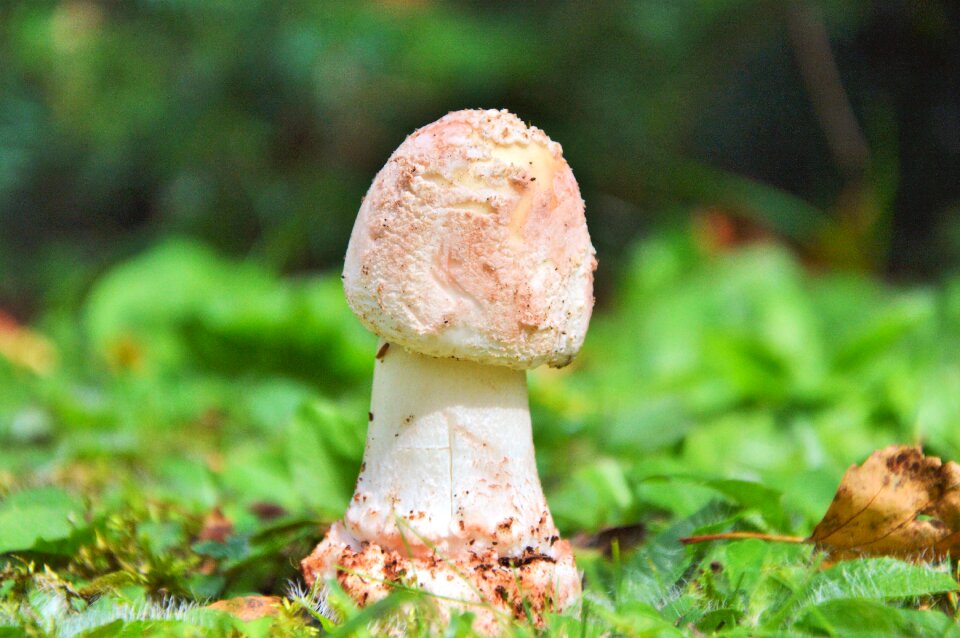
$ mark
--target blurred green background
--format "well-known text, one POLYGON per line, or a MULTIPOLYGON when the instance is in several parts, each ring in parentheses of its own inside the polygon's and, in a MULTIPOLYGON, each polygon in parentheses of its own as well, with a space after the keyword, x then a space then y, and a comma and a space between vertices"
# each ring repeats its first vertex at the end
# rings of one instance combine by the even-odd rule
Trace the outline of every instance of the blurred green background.
POLYGON ((103 268, 169 235, 194 236, 230 255, 251 256, 285 272, 337 267, 361 196, 389 154, 409 132, 451 110, 470 107, 508 108, 560 141, 582 187, 601 262, 600 286, 606 291, 626 246, 662 225, 681 223, 704 206, 753 221, 794 243, 818 261, 910 278, 935 276, 960 264, 960 8, 949 0, 918 1, 787 3, 756 0, 520 3, 504 2, 196 2, 188 0, 9 1, 0 4, 0 306, 23 318, 84 291, 103 268))
MULTIPOLYGON (((960 459, 960 5, 950 0, 794 3, 740 0, 632 2, 295 2, 166 0, 78 1, 9 0, 0 4, 0 631, 15 624, 38 636, 74 636, 90 626, 120 636, 127 608, 170 620, 170 609, 143 607, 166 596, 197 602, 248 593, 283 595, 300 559, 344 510, 361 460, 375 342, 345 307, 338 272, 357 207, 373 176, 408 133, 453 109, 507 107, 560 141, 580 183, 599 260, 597 311, 582 354, 571 367, 529 374, 538 463, 555 519, 576 547, 594 616, 556 621, 548 635, 676 635, 687 632, 765 635, 789 626, 796 635, 948 635, 957 609, 927 597, 921 614, 903 606, 956 585, 946 569, 858 563, 848 572, 822 571, 809 548, 742 543, 680 548, 683 534, 734 529, 806 535, 822 515, 845 468, 887 443, 920 443, 945 458, 960 459), (622 556, 597 538, 627 525, 622 556), (866 593, 856 583, 885 582, 866 593)), ((277 635, 293 635, 306 625, 292 616, 277 635)))

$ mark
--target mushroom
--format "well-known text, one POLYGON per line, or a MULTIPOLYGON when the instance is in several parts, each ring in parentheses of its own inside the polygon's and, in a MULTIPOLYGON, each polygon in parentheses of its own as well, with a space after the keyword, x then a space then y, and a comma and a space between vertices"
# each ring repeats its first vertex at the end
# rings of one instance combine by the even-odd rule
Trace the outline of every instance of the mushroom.
POLYGON ((335 580, 362 605, 385 597, 397 581, 434 594, 442 614, 452 607, 474 611, 480 631, 495 632, 498 617, 530 615, 540 625, 545 612, 574 606, 580 595, 580 580, 569 543, 560 539, 541 487, 535 463, 525 370, 544 364, 557 367, 568 365, 581 347, 592 311, 595 253, 588 234, 578 186, 558 144, 505 110, 464 110, 449 114, 409 135, 377 175, 360 208, 346 255, 343 280, 348 303, 365 326, 382 338, 376 355, 366 448, 354 495, 343 520, 334 524, 302 567, 307 582, 335 580))

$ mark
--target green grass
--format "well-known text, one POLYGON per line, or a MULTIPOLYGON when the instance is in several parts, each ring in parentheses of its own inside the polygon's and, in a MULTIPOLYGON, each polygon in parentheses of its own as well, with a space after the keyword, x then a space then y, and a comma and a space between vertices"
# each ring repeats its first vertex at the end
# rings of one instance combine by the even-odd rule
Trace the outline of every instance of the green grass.
MULTIPOLYGON (((583 354, 570 369, 529 374, 539 468, 556 519, 566 537, 586 536, 612 526, 643 525, 641 542, 577 551, 586 586, 581 616, 555 616, 541 632, 520 621, 504 629, 517 636, 782 636, 959 636, 952 565, 911 565, 890 559, 852 561, 827 568, 809 546, 768 544, 753 540, 682 547, 679 538, 696 533, 742 530, 807 535, 823 514, 846 467, 886 444, 922 442, 929 453, 960 459, 960 279, 929 287, 899 289, 855 275, 811 274, 783 249, 768 244, 710 257, 681 233, 656 236, 636 248, 609 304, 597 310, 583 354)), ((375 342, 345 308, 337 275, 292 280, 277 277, 254 264, 229 263, 189 242, 167 242, 103 275, 79 306, 50 310, 34 327, 54 342, 59 362, 48 375, 37 374, 0 360, 0 636, 280 635, 367 635, 371 622, 415 616, 422 600, 410 591, 363 611, 335 592, 320 615, 309 592, 296 588, 297 563, 320 538, 323 526, 343 513, 360 463, 375 342), (254 593, 285 596, 281 614, 247 623, 201 607, 207 601, 254 593), (216 508, 234 525, 225 542, 203 537, 204 523, 216 508)), ((455 619, 442 635, 469 636, 469 617, 455 619)), ((429 633, 413 619, 410 633, 429 633)))

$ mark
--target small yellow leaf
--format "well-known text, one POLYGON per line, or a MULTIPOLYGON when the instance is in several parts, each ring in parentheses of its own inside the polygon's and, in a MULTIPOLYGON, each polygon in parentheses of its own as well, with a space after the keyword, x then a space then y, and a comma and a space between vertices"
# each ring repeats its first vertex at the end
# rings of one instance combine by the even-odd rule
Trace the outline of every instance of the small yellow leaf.
POLYGON ((278 615, 280 598, 273 596, 247 596, 217 601, 207 606, 208 608, 230 614, 245 622, 266 616, 278 615))
POLYGON ((46 375, 52 372, 56 364, 57 358, 57 352, 51 341, 41 334, 19 324, 10 316, 0 310, 0 357, 5 358, 15 365, 28 369, 39 375, 46 375))

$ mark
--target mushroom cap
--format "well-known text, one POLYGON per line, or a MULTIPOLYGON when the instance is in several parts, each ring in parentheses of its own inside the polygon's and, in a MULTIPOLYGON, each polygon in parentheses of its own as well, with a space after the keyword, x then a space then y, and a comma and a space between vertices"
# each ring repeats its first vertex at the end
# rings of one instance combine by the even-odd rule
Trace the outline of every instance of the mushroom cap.
POLYGON ((586 226, 583 201, 576 181, 559 145, 506 110, 465 110, 450 113, 407 137, 376 176, 360 208, 346 256, 343 280, 348 303, 366 327, 386 340, 423 354, 525 369, 546 363, 557 368, 569 363, 582 346, 593 307, 593 272, 597 264, 586 226))

